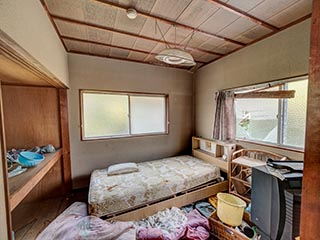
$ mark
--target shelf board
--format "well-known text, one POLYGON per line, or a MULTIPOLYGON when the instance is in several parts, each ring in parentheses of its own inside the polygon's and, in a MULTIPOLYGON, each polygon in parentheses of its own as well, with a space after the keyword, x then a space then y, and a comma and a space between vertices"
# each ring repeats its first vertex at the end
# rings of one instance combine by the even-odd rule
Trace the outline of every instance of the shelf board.
POLYGON ((253 167, 265 165, 266 163, 260 160, 255 159, 247 157, 239 157, 235 159, 230 163, 235 164, 236 164, 247 167, 251 167, 251 168, 253 167))
POLYGON ((242 183, 247 187, 250 187, 251 189, 251 184, 248 182, 241 179, 235 177, 231 177, 231 179, 242 183))
POLYGON ((202 159, 211 163, 215 165, 221 169, 222 171, 227 172, 228 170, 228 165, 227 161, 223 160, 223 158, 221 157, 215 157, 215 155, 207 151, 206 151, 199 149, 193 149, 193 156, 202 159))
POLYGON ((235 191, 231 191, 230 193, 235 195, 241 198, 247 202, 248 203, 252 202, 251 201, 250 197, 249 199, 247 194, 246 196, 241 195, 235 191))
POLYGON ((45 154, 45 159, 35 167, 30 168, 25 172, 17 176, 8 179, 9 184, 10 206, 11 212, 41 180, 62 156, 62 149, 59 149, 54 153, 45 154))
POLYGON ((208 151, 203 150, 199 148, 197 149, 193 149, 194 151, 209 155, 209 156, 217 158, 219 157, 214 156, 216 155, 208 151))

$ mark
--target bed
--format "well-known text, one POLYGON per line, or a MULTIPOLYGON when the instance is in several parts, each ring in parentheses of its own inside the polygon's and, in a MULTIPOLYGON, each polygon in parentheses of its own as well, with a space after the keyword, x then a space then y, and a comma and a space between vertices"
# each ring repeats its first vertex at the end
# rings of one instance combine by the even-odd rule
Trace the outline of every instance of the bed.
MULTIPOLYGON (((206 161, 190 156, 179 156, 146 162, 138 163, 139 171, 132 173, 112 176, 108 176, 106 168, 93 171, 91 177, 88 202, 89 214, 101 217, 108 217, 144 206, 149 207, 156 202, 163 201, 169 205, 174 203, 167 198, 176 197, 174 205, 177 205, 177 197, 180 205, 197 198, 206 195, 214 194, 214 191, 224 190, 228 185, 224 183, 217 186, 212 191, 212 183, 216 183, 220 176, 220 168, 206 161), (190 199, 187 195, 183 197, 179 195, 186 194, 191 191, 199 191, 199 187, 202 190, 190 199), (207 189, 204 195, 203 189, 207 189)), ((167 206, 162 203, 163 208, 167 206)), ((137 211, 134 217, 137 218, 137 211)))

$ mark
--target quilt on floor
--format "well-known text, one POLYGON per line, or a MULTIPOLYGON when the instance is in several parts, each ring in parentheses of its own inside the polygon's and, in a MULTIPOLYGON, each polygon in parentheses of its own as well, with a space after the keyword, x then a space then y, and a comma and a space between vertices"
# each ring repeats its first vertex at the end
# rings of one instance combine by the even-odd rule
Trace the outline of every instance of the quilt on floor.
POLYGON ((120 222, 116 221, 111 223, 94 216, 88 216, 87 211, 87 204, 80 202, 75 202, 54 220, 37 238, 37 240, 72 240, 70 239, 79 240, 132 240, 136 239, 136 232, 135 227, 132 222, 120 222))
POLYGON ((91 177, 88 202, 89 202, 89 213, 96 216, 104 216, 124 210, 136 207, 143 204, 162 199, 195 187, 210 181, 217 179, 220 175, 220 169, 212 164, 194 157, 185 155, 186 156, 179 156, 152 161, 138 163, 139 171, 133 173, 111 176, 107 176, 107 169, 101 169, 93 171, 91 177))

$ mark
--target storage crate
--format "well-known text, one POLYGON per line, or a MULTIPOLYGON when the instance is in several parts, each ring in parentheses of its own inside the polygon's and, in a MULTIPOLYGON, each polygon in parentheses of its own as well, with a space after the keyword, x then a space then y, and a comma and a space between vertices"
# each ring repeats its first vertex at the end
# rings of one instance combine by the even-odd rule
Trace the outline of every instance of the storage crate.
POLYGON ((214 236, 218 238, 220 240, 251 240, 243 234, 228 226, 223 224, 219 219, 215 211, 209 218, 210 231, 212 232, 214 236))

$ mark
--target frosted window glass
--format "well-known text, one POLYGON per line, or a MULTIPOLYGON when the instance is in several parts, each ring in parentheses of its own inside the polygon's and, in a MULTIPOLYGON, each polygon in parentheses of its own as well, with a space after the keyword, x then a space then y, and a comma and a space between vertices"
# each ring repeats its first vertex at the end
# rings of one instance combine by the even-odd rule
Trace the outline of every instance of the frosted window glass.
POLYGON ((158 97, 136 96, 130 96, 131 114, 131 134, 156 133, 162 133, 166 132, 166 96, 158 97))
POLYGON ((105 94, 99 93, 83 93, 83 101, 84 137, 90 138, 95 137, 114 136, 121 135, 125 135, 129 134, 129 122, 128 117, 129 113, 128 109, 128 96, 126 95, 105 94))
POLYGON ((288 83, 288 90, 295 90, 295 97, 287 100, 287 111, 286 118, 284 124, 284 144, 299 147, 304 147, 306 120, 307 100, 307 96, 308 80, 303 80, 305 81, 300 81, 288 83))
POLYGON ((278 99, 235 99, 236 113, 236 138, 242 138, 263 141, 268 142, 277 143, 278 123, 278 99))

